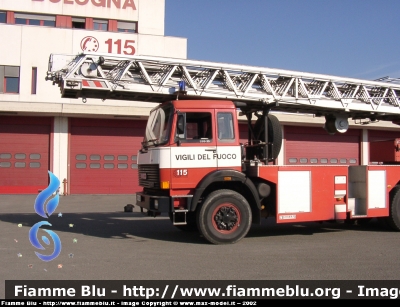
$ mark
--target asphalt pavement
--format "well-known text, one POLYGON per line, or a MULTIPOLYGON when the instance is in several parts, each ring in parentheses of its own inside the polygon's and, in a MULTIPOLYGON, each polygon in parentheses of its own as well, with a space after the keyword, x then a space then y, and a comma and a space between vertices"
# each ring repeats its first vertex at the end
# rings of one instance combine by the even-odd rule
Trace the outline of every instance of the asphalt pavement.
POLYGON ((248 235, 238 243, 229 245, 214 245, 207 242, 199 233, 183 232, 172 225, 167 216, 152 217, 144 216, 136 206, 131 212, 125 212, 124 207, 129 204, 135 205, 135 195, 77 195, 61 196, 53 213, 47 218, 38 215, 34 207, 37 195, 0 195, 0 299, 5 297, 5 280, 149 280, 347 280, 399 280, 400 272, 400 237, 400 233, 382 228, 377 222, 366 226, 329 223, 278 224, 272 219, 263 220, 260 225, 253 225, 248 235), (49 261, 42 261, 37 254, 52 255, 56 245, 51 242, 41 250, 35 247, 30 240, 29 234, 33 226, 42 220, 51 223, 38 231, 51 230, 58 236, 62 247, 58 256, 49 261))

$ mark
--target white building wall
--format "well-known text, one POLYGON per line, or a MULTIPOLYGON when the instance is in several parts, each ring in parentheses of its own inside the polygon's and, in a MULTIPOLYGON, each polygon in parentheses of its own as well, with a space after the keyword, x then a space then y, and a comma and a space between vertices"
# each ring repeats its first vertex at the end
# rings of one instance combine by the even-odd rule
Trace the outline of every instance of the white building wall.
POLYGON ((285 130, 283 125, 282 127, 282 144, 280 152, 277 158, 277 165, 285 165, 285 130))
POLYGON ((362 129, 361 140, 361 165, 368 165, 369 163, 369 145, 368 134, 368 130, 366 129, 362 129))
POLYGON ((159 35, 164 35, 165 13, 165 0, 140 0, 138 3, 138 15, 139 13, 138 19, 141 20, 139 32, 142 34, 159 35), (153 17, 150 20, 149 16, 153 17))
MULTIPOLYGON (((60 182, 63 183, 63 180, 68 178, 68 163, 67 165, 68 157, 68 117, 54 117, 53 146, 53 174, 59 178, 60 182)), ((69 192, 64 190, 64 184, 60 184, 60 194, 68 193, 69 192)))
POLYGON ((0 56, 1 62, 0 60, 1 65, 13 65, 18 66, 20 65, 21 55, 22 43, 21 39, 22 27, 16 27, 13 25, 0 24, 0 36, 3 43, 0 48, 0 56))

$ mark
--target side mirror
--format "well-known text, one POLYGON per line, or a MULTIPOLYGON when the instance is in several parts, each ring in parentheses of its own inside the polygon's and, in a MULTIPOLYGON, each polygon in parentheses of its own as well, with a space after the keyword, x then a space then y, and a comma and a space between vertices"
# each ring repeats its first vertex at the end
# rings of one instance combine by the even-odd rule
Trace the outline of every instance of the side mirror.
POLYGON ((184 137, 185 125, 185 119, 183 114, 178 114, 177 125, 177 133, 181 139, 181 135, 183 135, 182 138, 184 137))
POLYGON ((176 133, 176 141, 178 145, 179 147, 181 143, 180 139, 185 139, 185 113, 182 113, 178 112, 177 122, 176 133))

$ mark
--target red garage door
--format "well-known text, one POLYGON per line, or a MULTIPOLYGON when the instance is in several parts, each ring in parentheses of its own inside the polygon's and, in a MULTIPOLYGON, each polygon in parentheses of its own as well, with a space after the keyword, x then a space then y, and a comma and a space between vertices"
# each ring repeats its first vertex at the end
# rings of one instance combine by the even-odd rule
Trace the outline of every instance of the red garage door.
POLYGON ((245 144, 247 143, 248 139, 248 124, 246 123, 240 123, 239 126, 239 139, 240 143, 245 144))
POLYGON ((391 131, 373 130, 369 130, 368 132, 368 136, 369 142, 381 141, 392 140, 397 139, 395 138, 400 138, 400 125, 399 127, 399 131, 391 131))
POLYGON ((137 151, 141 148, 146 121, 120 120, 90 119, 81 119, 73 118, 70 122, 71 124, 70 133, 70 194, 130 194, 139 191, 136 159, 137 160, 137 151))
POLYGON ((291 165, 308 164, 353 164, 357 165, 360 164, 360 129, 348 130, 345 134, 337 133, 334 135, 329 135, 323 128, 284 126, 285 146, 285 164, 291 165))
POLYGON ((0 116, 0 194, 36 194, 41 190, 48 186, 49 178, 48 174, 49 166, 50 140, 51 124, 52 118, 0 116))
POLYGON ((393 131, 371 130, 368 131, 368 135, 370 154, 370 163, 383 162, 395 162, 396 149, 393 141, 397 138, 400 138, 400 128, 399 131, 393 131))

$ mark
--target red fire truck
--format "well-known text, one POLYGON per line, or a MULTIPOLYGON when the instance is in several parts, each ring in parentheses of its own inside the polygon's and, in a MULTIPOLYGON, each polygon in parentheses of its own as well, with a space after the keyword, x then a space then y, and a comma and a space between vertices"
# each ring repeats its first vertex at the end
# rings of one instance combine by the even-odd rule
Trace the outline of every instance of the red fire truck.
POLYGON ((278 223, 290 223, 324 221, 365 221, 375 217, 380 219, 396 230, 400 230, 400 166, 394 161, 382 161, 376 165, 275 165, 282 143, 282 129, 278 119, 270 111, 311 114, 325 118, 325 130, 330 134, 347 132, 349 119, 372 123, 382 120, 400 123, 400 84, 395 82, 373 81, 267 68, 178 59, 134 56, 130 57, 84 53, 76 56, 50 55, 47 79, 60 87, 62 98, 92 98, 156 102, 156 107, 150 112, 141 149, 137 156, 139 183, 143 190, 136 194, 136 203, 142 211, 154 217, 163 213, 168 214, 172 224, 183 230, 198 231, 210 242, 216 244, 236 243, 246 236, 252 224, 259 223, 262 218, 271 217, 278 223), (247 142, 241 142, 239 136, 238 115, 246 117, 248 129, 247 142))

